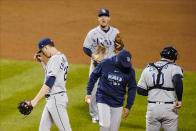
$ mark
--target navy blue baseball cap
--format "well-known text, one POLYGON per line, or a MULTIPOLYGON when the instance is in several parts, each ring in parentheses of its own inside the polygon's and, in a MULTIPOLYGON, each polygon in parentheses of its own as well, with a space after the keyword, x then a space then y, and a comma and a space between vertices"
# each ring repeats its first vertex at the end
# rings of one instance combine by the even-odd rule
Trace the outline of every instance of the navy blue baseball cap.
POLYGON ((54 42, 49 38, 44 38, 40 40, 38 44, 39 51, 36 53, 41 53, 42 52, 42 48, 49 44, 52 44, 54 42))
POLYGON ((127 68, 131 68, 132 66, 131 61, 131 57, 132 57, 129 51, 125 50, 122 50, 118 53, 117 58, 119 63, 122 67, 127 68))
POLYGON ((101 16, 108 16, 109 17, 110 16, 109 11, 108 9, 100 9, 98 13, 99 18, 101 16))

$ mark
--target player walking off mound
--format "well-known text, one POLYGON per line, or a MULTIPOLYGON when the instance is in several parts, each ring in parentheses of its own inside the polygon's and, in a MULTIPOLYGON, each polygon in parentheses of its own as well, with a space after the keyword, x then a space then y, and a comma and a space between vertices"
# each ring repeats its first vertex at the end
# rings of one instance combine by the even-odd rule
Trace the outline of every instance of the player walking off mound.
MULTIPOLYGON (((105 9, 101 9, 98 13, 98 20, 100 25, 89 31, 86 37, 83 45, 83 49, 86 54, 91 57, 91 62, 90 66, 89 75, 91 74, 95 67, 101 60, 106 58, 110 58, 116 54, 115 49, 120 50, 124 47, 122 41, 118 42, 116 41, 115 43, 115 39, 116 37, 121 35, 117 35, 119 32, 119 30, 111 26, 109 26, 110 17, 109 10, 105 9)), ((95 94, 97 89, 97 84, 96 82, 95 87, 92 93, 92 101, 90 105, 89 103, 89 111, 92 118, 92 122, 94 123, 98 122, 98 114, 96 100, 95 94)))
POLYGON ((39 62, 41 63, 45 71, 45 80, 43 85, 41 89, 37 95, 31 102, 32 106, 34 107, 41 98, 45 95, 46 99, 46 103, 42 116, 40 123, 39 131, 49 131, 53 124, 54 123, 56 124, 59 130, 60 131, 71 131, 71 129, 67 112, 66 107, 67 107, 68 99, 66 92, 65 83, 66 85, 66 79, 68 67, 68 63, 67 59, 64 54, 63 54, 56 49, 52 40, 48 38, 41 39, 38 45, 39 47, 39 52, 37 53, 36 54, 34 58, 39 62), (49 58, 47 65, 40 55, 41 52, 46 58, 49 58))
POLYGON ((143 71, 141 75, 141 77, 138 83, 138 94, 146 96, 148 96, 148 103, 146 117, 146 131, 159 131, 161 127, 166 131, 177 131, 178 119, 177 109, 181 108, 182 104, 183 82, 182 80, 183 76, 183 72, 180 66, 179 66, 174 62, 177 60, 178 54, 177 50, 173 47, 172 46, 168 46, 163 49, 160 54, 161 56, 161 60, 157 62, 148 64, 148 65, 143 71))
POLYGON ((124 113, 123 117, 126 118, 129 114, 129 112, 133 104, 135 97, 137 87, 135 77, 135 73, 133 67, 132 69, 131 60, 131 55, 128 51, 124 50, 121 50, 118 55, 104 60, 99 64, 98 65, 91 74, 88 83, 87 90, 87 94, 85 98, 86 103, 90 102, 92 98, 92 91, 97 80, 100 78, 99 81, 97 90, 96 95, 96 99, 98 107, 99 123, 100 127, 100 131, 118 131, 119 125, 120 127, 121 118, 123 110, 123 104, 125 97, 126 92, 126 88, 128 85, 128 90, 127 103, 125 108, 124 109, 124 113))

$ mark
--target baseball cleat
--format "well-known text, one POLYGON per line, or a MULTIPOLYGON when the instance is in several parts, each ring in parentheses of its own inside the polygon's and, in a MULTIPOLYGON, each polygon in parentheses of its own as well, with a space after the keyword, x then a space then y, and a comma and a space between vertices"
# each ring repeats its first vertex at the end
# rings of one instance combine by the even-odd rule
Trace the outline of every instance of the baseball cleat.
POLYGON ((99 120, 95 118, 92 118, 92 123, 99 123, 99 120))

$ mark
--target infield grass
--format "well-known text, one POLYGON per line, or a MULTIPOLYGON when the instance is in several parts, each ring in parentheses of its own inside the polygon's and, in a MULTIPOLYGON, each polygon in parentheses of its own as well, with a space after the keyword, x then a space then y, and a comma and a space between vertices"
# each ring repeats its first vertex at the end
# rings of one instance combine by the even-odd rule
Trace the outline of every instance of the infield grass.
MULTIPOLYGON (((42 85, 44 78, 44 72, 39 63, 22 61, 18 61, 0 60, 0 131, 37 131, 38 129, 41 116, 45 103, 43 98, 34 109, 32 113, 27 117, 22 116, 17 109, 17 104, 22 100, 29 100, 33 99, 40 89, 42 85)), ((86 91, 86 86, 88 79, 88 74, 89 66, 85 65, 76 65, 70 64, 67 79, 67 92, 69 99, 68 108, 67 108, 70 121, 71 125, 73 131, 99 131, 99 124, 91 124, 91 119, 88 112, 88 105, 84 103, 84 99, 86 91)), ((194 102, 196 98, 196 72, 184 72, 184 84, 183 103, 183 107, 179 111, 179 131, 196 131, 196 107, 194 102)), ((146 107, 147 103, 146 101, 146 97, 136 95, 135 103, 132 109, 128 118, 122 120, 121 125, 119 131, 145 131, 145 119, 146 107)), ((136 78, 138 82, 141 72, 142 71, 136 68, 136 78)), ((51 131, 56 131, 58 130, 54 124, 51 131)))

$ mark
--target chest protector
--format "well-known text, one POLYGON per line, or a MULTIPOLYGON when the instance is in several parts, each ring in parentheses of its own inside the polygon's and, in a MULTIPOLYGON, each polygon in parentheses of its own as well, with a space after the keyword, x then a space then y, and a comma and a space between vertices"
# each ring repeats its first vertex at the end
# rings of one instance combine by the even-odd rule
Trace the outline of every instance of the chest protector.
POLYGON ((162 89, 168 91, 173 91, 176 89, 168 87, 163 87, 160 83, 159 85, 161 74, 163 72, 161 72, 164 66, 169 65, 167 64, 171 64, 173 63, 169 62, 164 65, 159 67, 160 66, 157 66, 153 63, 149 63, 149 65, 155 67, 158 71, 156 82, 154 86, 152 87, 148 87, 148 91, 152 90, 153 89, 162 89))

